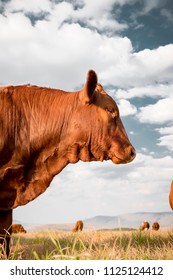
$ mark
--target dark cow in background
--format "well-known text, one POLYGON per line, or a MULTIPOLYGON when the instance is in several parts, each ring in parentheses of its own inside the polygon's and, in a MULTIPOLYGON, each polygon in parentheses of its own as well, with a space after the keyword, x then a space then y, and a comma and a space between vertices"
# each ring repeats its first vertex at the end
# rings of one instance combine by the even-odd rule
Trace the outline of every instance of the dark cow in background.
POLYGON ((27 85, 0 87, 0 238, 2 244, 3 237, 6 235, 6 248, 7 256, 9 252, 10 225, 12 224, 12 209, 28 203, 44 192, 50 184, 55 175, 59 173, 70 163, 75 163, 80 160, 88 162, 110 160, 114 163, 118 164, 129 163, 135 158, 135 151, 129 140, 120 118, 118 107, 115 102, 104 90, 101 85, 97 83, 97 75, 93 70, 89 70, 87 77, 86 82, 82 90, 74 92, 67 92, 60 90, 27 85), (5 233, 9 230, 9 237, 5 233))
POLYGON ((82 220, 77 220, 79 221, 76 221, 74 228, 72 230, 73 232, 82 231, 83 229, 83 227, 84 225, 82 220))
POLYGON ((158 231, 160 227, 159 223, 158 222, 154 222, 152 225, 152 230, 158 231))
POLYGON ((144 221, 140 228, 142 230, 147 230, 151 227, 150 226, 149 222, 145 221, 144 221))
POLYGON ((170 190, 169 199, 170 206, 172 209, 173 211, 173 181, 172 181, 170 190))
POLYGON ((27 233, 27 232, 21 224, 12 224, 11 228, 12 226, 12 234, 15 233, 27 233))

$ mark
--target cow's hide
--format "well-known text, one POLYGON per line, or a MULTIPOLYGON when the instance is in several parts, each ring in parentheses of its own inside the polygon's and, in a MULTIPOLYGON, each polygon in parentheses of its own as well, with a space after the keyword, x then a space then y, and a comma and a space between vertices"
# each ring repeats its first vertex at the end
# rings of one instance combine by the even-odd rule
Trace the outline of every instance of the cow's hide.
POLYGON ((11 228, 12 226, 12 233, 26 233, 27 232, 21 224, 12 224, 11 228))
POLYGON ((76 222, 74 228, 72 230, 73 232, 82 231, 83 229, 83 225, 84 227, 83 221, 79 220, 77 221, 76 222))
POLYGON ((158 222, 154 222, 152 225, 152 230, 156 230, 155 231, 159 230, 160 226, 158 222))
POLYGON ((147 230, 151 227, 150 226, 149 222, 145 221, 144 221, 142 225, 140 227, 141 230, 147 230))

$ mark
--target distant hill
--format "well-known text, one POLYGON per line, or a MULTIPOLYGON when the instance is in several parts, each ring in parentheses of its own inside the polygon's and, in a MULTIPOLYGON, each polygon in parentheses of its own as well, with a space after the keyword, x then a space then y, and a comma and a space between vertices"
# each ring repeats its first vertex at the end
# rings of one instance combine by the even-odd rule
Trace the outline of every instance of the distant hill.
MULTIPOLYGON (((152 223, 157 221, 159 223, 161 228, 173 228, 173 212, 138 212, 136 213, 130 213, 121 215, 113 216, 97 216, 83 220, 84 224, 84 230, 108 229, 112 229, 119 228, 117 229, 126 228, 130 228, 139 229, 140 226, 146 219, 150 224, 151 227, 152 223)), ((23 224, 27 230, 28 231, 44 231, 48 230, 59 231, 71 231, 74 226, 75 222, 74 220, 74 223, 58 224, 53 224, 35 225, 23 224)), ((16 222, 20 223, 19 221, 16 222)))
POLYGON ((140 212, 136 213, 132 213, 115 216, 97 216, 84 220, 84 224, 88 227, 99 229, 103 229, 103 228, 107 229, 118 228, 139 228, 142 223, 146 220, 152 225, 153 222, 157 222, 159 223, 161 228, 173 228, 173 212, 140 212))
POLYGON ((30 225, 29 227, 29 225, 25 228, 29 231, 27 232, 32 232, 49 231, 72 231, 72 229, 74 226, 74 224, 68 223, 70 224, 66 223, 68 224, 52 224, 36 225, 30 225))

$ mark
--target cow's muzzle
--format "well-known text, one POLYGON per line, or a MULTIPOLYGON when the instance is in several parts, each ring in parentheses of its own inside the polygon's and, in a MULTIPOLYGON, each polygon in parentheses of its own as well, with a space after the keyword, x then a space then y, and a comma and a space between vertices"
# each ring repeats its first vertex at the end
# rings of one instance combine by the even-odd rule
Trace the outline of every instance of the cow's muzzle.
POLYGON ((111 159, 113 163, 118 164, 123 164, 123 163, 125 164, 130 162, 133 161, 136 156, 136 152, 133 146, 129 145, 126 149, 125 147, 124 153, 121 155, 117 153, 118 154, 113 155, 111 159))

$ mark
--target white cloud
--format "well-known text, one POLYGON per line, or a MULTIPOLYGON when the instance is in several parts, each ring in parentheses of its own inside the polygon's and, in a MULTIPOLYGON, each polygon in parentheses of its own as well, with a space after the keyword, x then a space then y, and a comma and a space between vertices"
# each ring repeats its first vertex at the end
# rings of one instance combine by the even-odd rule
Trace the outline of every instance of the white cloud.
POLYGON ((91 27, 93 27, 100 31, 107 31, 109 35, 110 34, 115 33, 115 31, 123 31, 123 30, 128 28, 128 25, 124 23, 119 23, 118 21, 109 19, 104 15, 103 17, 96 19, 94 19, 88 20, 88 25, 91 27))
POLYGON ((140 23, 142 24, 137 24, 134 28, 135 30, 140 29, 144 27, 144 24, 140 23))
POLYGON ((109 14, 111 11, 114 4, 117 4, 123 6, 123 5, 136 2, 138 0, 106 0, 108 1, 100 0, 94 0, 96 1, 90 0, 83 0, 83 7, 76 12, 76 15, 82 18, 82 17, 89 18, 95 17, 98 18, 102 16, 104 14, 109 14))
POLYGON ((70 18, 73 22, 77 22, 80 20, 91 27, 93 27, 98 30, 103 31, 108 30, 109 32, 114 31, 126 29, 128 27, 127 24, 122 23, 122 24, 115 20, 116 19, 111 19, 110 13, 112 8, 112 5, 118 2, 118 3, 123 1, 112 0, 108 0, 107 2, 98 0, 93 1, 89 0, 85 1, 71 1, 71 3, 63 2, 57 4, 51 1, 45 0, 36 0, 38 1, 32 0, 28 1, 20 0, 14 0, 6 4, 6 11, 11 12, 24 11, 25 13, 29 13, 38 14, 46 12, 46 13, 50 13, 51 17, 56 15, 56 11, 60 18, 56 17, 57 21, 61 20, 61 15, 60 10, 62 5, 66 7, 71 5, 71 14, 67 13, 65 19, 70 21, 70 18), (73 4, 80 4, 80 8, 74 10, 73 4))
POLYGON ((167 179, 171 181, 171 172, 173 164, 173 158, 170 156, 168 156, 160 158, 155 158, 151 155, 146 155, 139 153, 138 153, 136 159, 134 163, 134 167, 132 171, 127 174, 128 178, 132 180, 136 180, 136 184, 141 183, 145 184, 145 182, 150 183, 151 187, 155 185, 155 181, 159 186, 159 180, 161 181, 165 180, 163 178, 167 179))
POLYGON ((171 127, 162 127, 155 130, 157 131, 162 135, 163 135, 167 134, 165 135, 169 134, 173 134, 173 126, 169 126, 171 127))
POLYGON ((173 121, 173 109, 172 111, 173 105, 173 97, 168 98, 162 99, 161 99, 154 104, 143 107, 140 108, 140 112, 137 115, 138 119, 139 117, 140 122, 154 124, 162 124, 166 122, 173 121))
POLYGON ((151 50, 147 49, 144 50, 137 53, 134 53, 133 58, 136 63, 137 66, 141 65, 141 71, 143 71, 143 73, 139 73, 140 76, 141 74, 141 78, 145 78, 145 82, 157 81, 162 82, 169 82, 173 80, 172 77, 172 72, 173 70, 171 70, 173 63, 173 57, 171 54, 173 50, 173 44, 170 44, 165 46, 161 46, 156 49, 151 50))
POLYGON ((146 153, 147 151, 148 153, 148 149, 145 147, 141 147, 141 151, 146 153))
POLYGON ((173 15, 172 11, 168 10, 164 8, 161 10, 161 15, 165 17, 169 22, 173 22, 173 15))
POLYGON ((162 135, 158 140, 158 144, 156 145, 160 146, 164 146, 166 147, 171 151, 173 151, 173 126, 169 126, 165 127, 161 127, 155 130, 157 131, 162 135))
POLYGON ((121 56, 127 55, 130 51, 132 47, 129 39, 117 37, 113 38, 109 38, 105 35, 101 35, 87 28, 83 28, 78 24, 65 24, 58 29, 54 18, 48 22, 44 20, 38 21, 36 25, 32 26, 29 19, 20 12, 9 14, 5 17, 1 15, 0 18, 1 31, 0 46, 0 69, 1 73, 0 82, 1 84, 31 83, 57 87, 72 91, 75 87, 84 83, 86 73, 91 67, 100 73, 99 77, 101 80, 101 70, 108 69, 110 65, 115 64, 121 60, 121 56))
POLYGON ((173 134, 169 135, 166 135, 159 138, 159 143, 156 145, 161 146, 165 146, 171 151, 173 151, 173 134))
MULTIPOLYGON (((138 18, 145 15, 149 14, 152 10, 157 9, 161 7, 163 7, 164 3, 162 0, 147 0, 143 1, 135 0, 137 1, 132 1, 132 4, 135 3, 140 3, 141 5, 141 9, 134 9, 133 14, 132 12, 131 18, 136 22, 137 18, 138 18)), ((131 1, 129 1, 129 5, 130 3, 131 1)))
POLYGON ((106 1, 94 0, 96 1, 90 0, 84 0, 84 6, 80 9, 75 10, 71 17, 76 23, 79 20, 83 21, 87 25, 90 27, 93 27, 100 31, 107 31, 110 33, 117 31, 123 30, 129 27, 128 26, 128 25, 124 23, 119 23, 115 18, 112 18, 111 13, 111 9, 112 11, 113 4, 122 2, 123 1, 111 0, 106 1))
POLYGON ((147 14, 152 10, 157 8, 161 6, 159 5, 162 5, 162 0, 151 0, 153 1, 149 0, 145 0, 143 11, 140 13, 145 14, 147 14))
POLYGON ((109 68, 105 68, 105 71, 101 73, 103 79, 109 84, 123 88, 136 87, 141 87, 157 83, 169 84, 173 82, 173 55, 172 57, 173 49, 173 44, 172 44, 152 50, 145 50, 138 52, 134 53, 129 48, 128 52, 119 52, 118 55, 119 55, 117 60, 110 64, 109 68))
POLYGON ((97 215, 110 215, 112 216, 124 213, 145 211, 170 211, 168 199, 172 175, 173 158, 169 156, 161 158, 155 158, 151 156, 138 153, 135 161, 127 165, 113 165, 110 161, 101 163, 97 162, 93 162, 88 164, 83 162, 73 165, 68 165, 59 175, 55 177, 49 189, 36 200, 21 208, 20 207, 15 210, 15 220, 19 217, 25 221, 41 223, 64 223, 73 221, 80 218, 84 219, 90 217, 97 215), (29 215, 33 210, 34 216, 29 215), (51 214, 56 212, 56 215, 51 214))
POLYGON ((49 12, 51 9, 51 2, 47 0, 28 0, 30 1, 22 0, 13 0, 6 3, 5 8, 6 12, 14 12, 21 11, 33 13, 39 13, 44 11, 49 12))
POLYGON ((113 93, 115 94, 117 98, 131 99, 137 97, 141 98, 146 97, 156 98, 160 97, 162 98, 171 96, 173 91, 173 84, 153 84, 149 85, 148 85, 141 87, 135 87, 127 89, 119 89, 115 92, 113 93))
POLYGON ((123 88, 141 88, 148 85, 148 91, 153 83, 167 83, 169 84, 173 82, 173 44, 168 45, 152 50, 145 50, 137 53, 133 52, 132 42, 126 37, 123 38, 118 36, 109 37, 106 33, 102 35, 88 27, 82 27, 77 23, 70 23, 69 19, 75 18, 88 21, 91 25, 100 26, 101 29, 108 28, 112 29, 113 25, 122 25, 112 18, 108 16, 113 4, 118 3, 123 4, 129 1, 86 1, 85 5, 80 9, 75 10, 72 4, 65 2, 52 4, 47 0, 35 2, 36 1, 24 1, 14 0, 6 3, 6 9, 5 16, 0 15, 1 36, 0 41, 0 70, 1 72, 0 83, 24 83, 28 82, 38 84, 61 87, 68 90, 78 87, 84 82, 86 73, 89 68, 94 68, 99 74, 99 80, 105 85, 111 85, 123 88), (44 11, 50 12, 46 19, 39 20, 33 27, 27 16, 21 11, 37 13, 44 11))
POLYGON ((128 101, 123 99, 121 99, 118 101, 118 105, 120 112, 121 116, 122 116, 135 115, 137 112, 137 108, 128 101))

